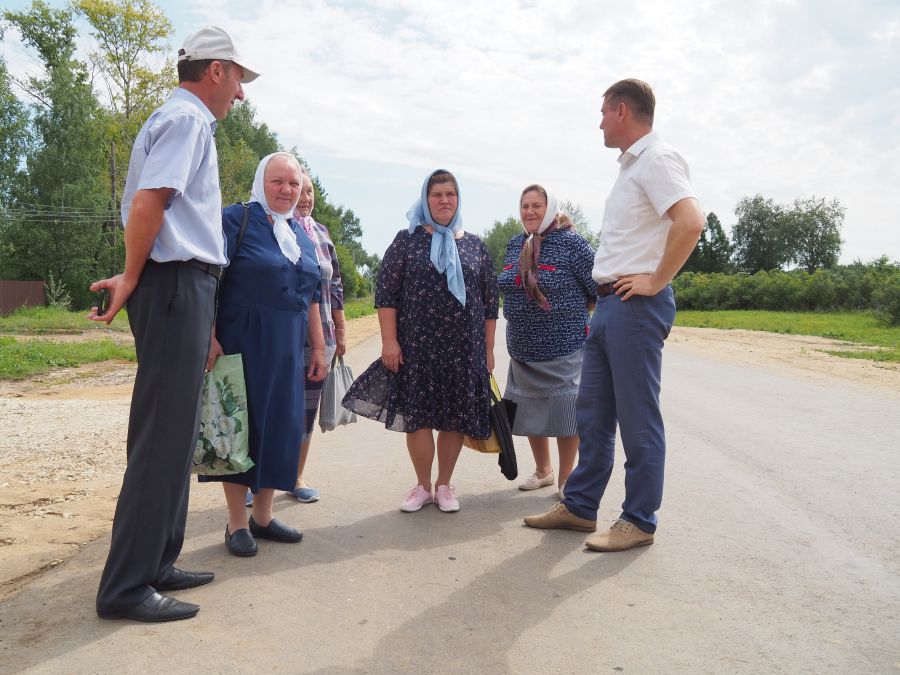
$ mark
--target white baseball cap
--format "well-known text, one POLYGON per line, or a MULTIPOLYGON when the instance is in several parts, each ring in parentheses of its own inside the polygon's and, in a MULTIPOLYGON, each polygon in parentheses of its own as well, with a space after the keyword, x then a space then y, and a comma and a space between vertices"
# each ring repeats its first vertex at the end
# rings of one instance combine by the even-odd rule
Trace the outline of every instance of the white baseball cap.
POLYGON ((249 68, 241 58, 231 38, 223 29, 213 26, 206 26, 186 37, 182 47, 178 52, 178 62, 204 60, 218 60, 234 62, 243 69, 242 83, 249 83, 258 77, 259 73, 249 68))

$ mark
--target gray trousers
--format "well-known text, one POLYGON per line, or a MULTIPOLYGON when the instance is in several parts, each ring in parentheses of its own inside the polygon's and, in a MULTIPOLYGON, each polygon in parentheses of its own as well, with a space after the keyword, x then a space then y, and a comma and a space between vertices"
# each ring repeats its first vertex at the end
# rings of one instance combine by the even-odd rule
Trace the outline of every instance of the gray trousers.
POLYGON ((129 322, 134 336, 138 365, 130 412, 127 445, 127 463, 114 517, 110 550, 97 593, 96 608, 99 615, 116 615, 139 604, 155 591, 153 584, 167 580, 183 544, 188 504, 191 462, 197 436, 199 401, 214 318, 217 278, 202 270, 185 263, 158 264, 148 260, 139 283, 127 303, 129 322))

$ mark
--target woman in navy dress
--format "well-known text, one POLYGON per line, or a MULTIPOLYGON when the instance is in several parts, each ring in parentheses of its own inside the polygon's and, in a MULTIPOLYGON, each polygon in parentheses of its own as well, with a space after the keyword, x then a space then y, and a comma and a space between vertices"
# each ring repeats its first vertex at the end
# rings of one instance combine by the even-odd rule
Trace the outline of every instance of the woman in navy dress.
POLYGON ((375 297, 382 337, 382 356, 354 381, 342 404, 360 415, 383 422, 388 429, 403 432, 418 482, 400 506, 402 511, 413 512, 434 501, 443 512, 459 511, 459 504, 450 481, 462 446, 463 435, 486 439, 490 434, 488 413, 490 404, 489 377, 494 365, 493 347, 498 309, 497 283, 489 253, 481 239, 462 230, 457 182, 451 173, 440 169, 425 179, 420 198, 408 213, 409 228, 399 232, 386 252, 379 271, 375 297), (434 429, 437 433, 438 471, 432 494, 432 467, 435 454, 434 429))
POLYGON ((243 557, 257 554, 256 537, 286 542, 299 542, 303 534, 272 517, 272 502, 275 490, 291 491, 297 474, 299 448, 303 435, 303 416, 296 413, 304 406, 304 344, 308 336, 313 349, 307 375, 317 381, 325 376, 324 340, 320 321, 308 321, 308 316, 318 317, 320 290, 320 272, 314 245, 291 216, 300 194, 303 179, 297 158, 288 153, 274 153, 261 160, 253 185, 246 229, 238 249, 237 240, 246 207, 238 203, 223 210, 223 222, 230 264, 225 273, 208 365, 210 369, 220 354, 242 354, 247 388, 250 456, 256 466, 241 474, 220 476, 200 476, 201 481, 222 481, 229 513, 225 536, 229 552, 243 557), (252 513, 248 520, 244 504, 247 487, 254 493, 252 513))

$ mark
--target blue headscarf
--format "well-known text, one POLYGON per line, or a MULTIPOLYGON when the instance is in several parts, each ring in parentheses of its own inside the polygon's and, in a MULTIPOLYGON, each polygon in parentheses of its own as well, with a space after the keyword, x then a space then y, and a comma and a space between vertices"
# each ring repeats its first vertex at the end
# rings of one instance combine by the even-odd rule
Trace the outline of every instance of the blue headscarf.
POLYGON ((466 303, 466 292, 461 263, 454 235, 463 227, 460 214, 459 195, 457 209, 448 225, 444 226, 435 222, 428 207, 428 182, 434 174, 446 170, 440 169, 431 173, 424 181, 419 199, 415 202, 407 213, 409 221, 409 232, 413 233, 417 227, 427 224, 434 228, 431 244, 430 259, 439 273, 446 273, 448 289, 464 307, 466 303))

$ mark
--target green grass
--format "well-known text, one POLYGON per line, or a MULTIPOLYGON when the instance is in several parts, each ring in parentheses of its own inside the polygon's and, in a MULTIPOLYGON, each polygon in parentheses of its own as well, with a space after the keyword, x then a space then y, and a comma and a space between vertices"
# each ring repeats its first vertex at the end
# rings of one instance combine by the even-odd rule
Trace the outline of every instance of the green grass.
MULTIPOLYGON (((33 334, 40 335, 58 333, 79 333, 83 331, 97 330, 99 336, 108 329, 105 324, 94 322, 87 319, 88 311, 73 312, 51 307, 23 307, 6 316, 0 316, 0 333, 33 334)), ((123 332, 129 332, 129 327, 126 313, 123 308, 117 315, 109 327, 112 331, 123 332)))
POLYGON ((367 297, 355 298, 346 301, 344 306, 345 316, 347 320, 358 318, 376 313, 374 305, 374 299, 371 295, 367 297))
POLYGON ((103 339, 80 342, 58 342, 50 340, 20 340, 10 337, 0 337, 0 379, 17 380, 44 373, 55 368, 75 367, 82 364, 115 359, 136 360, 132 345, 122 346, 110 339, 103 339))
MULTIPOLYGON (((117 345, 115 341, 104 337, 107 333, 105 324, 98 324, 85 318, 87 312, 74 312, 44 307, 21 308, 8 316, 0 317, 0 333, 23 335, 49 335, 97 331, 97 339, 77 342, 59 342, 47 339, 35 340, 17 340, 11 337, 0 337, 0 380, 18 380, 45 373, 55 368, 73 367, 86 363, 115 359, 135 360, 134 347, 117 345)), ((354 298, 345 303, 345 314, 348 320, 376 313, 372 296, 361 298, 354 298)), ((115 332, 129 332, 127 317, 123 309, 109 327, 115 332)))
POLYGON ((678 326, 753 330, 789 334, 819 336, 879 348, 875 351, 852 349, 852 344, 845 350, 833 350, 828 353, 847 358, 856 358, 887 362, 900 362, 900 326, 890 327, 878 320, 873 314, 865 312, 841 312, 833 313, 811 312, 731 311, 708 311, 686 310, 678 312, 676 322, 678 326))

